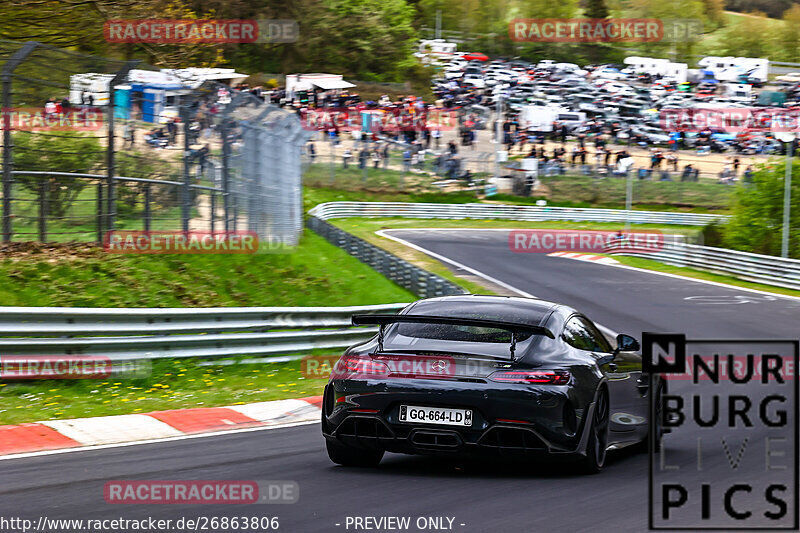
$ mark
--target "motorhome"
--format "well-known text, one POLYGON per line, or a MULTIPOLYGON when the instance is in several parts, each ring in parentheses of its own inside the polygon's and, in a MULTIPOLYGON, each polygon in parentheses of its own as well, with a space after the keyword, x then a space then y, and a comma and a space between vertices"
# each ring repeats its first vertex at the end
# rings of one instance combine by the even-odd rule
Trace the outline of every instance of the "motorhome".
POLYGON ((664 75, 666 67, 670 62, 670 60, 635 56, 624 58, 624 63, 629 66, 622 70, 622 72, 628 74, 647 74, 655 76, 659 76, 664 75))
POLYGON ((520 127, 528 131, 543 132, 553 132, 553 123, 557 121, 564 124, 569 130, 582 124, 586 121, 586 113, 580 112, 575 112, 563 107, 549 105, 545 106, 529 105, 523 105, 520 110, 518 120, 520 127))
POLYGON ((454 58, 457 50, 457 43, 447 41, 443 39, 434 39, 430 40, 420 40, 418 50, 414 55, 424 64, 431 65, 441 65, 449 61, 454 58))
POLYGON ((769 70, 769 60, 765 58, 752 58, 725 56, 727 57, 709 56, 703 58, 698 61, 698 65, 703 68, 712 71, 717 80, 732 82, 740 82, 742 76, 747 77, 751 82, 762 83, 767 82, 769 70))

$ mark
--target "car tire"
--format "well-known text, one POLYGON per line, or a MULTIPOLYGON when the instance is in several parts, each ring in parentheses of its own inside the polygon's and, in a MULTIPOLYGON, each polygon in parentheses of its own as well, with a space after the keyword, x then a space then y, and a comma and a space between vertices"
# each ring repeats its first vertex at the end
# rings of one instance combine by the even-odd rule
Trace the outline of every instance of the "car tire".
POLYGON ((594 414, 591 420, 587 422, 587 426, 585 431, 589 431, 587 443, 586 455, 581 457, 577 465, 580 472, 587 475, 591 475, 599 473, 602 469, 605 462, 608 438, 609 422, 609 409, 608 394, 605 389, 601 389, 597 396, 594 414))
POLYGON ((359 467, 377 467, 384 455, 384 450, 371 450, 351 447, 327 439, 326 446, 328 455, 331 461, 342 466, 359 467))

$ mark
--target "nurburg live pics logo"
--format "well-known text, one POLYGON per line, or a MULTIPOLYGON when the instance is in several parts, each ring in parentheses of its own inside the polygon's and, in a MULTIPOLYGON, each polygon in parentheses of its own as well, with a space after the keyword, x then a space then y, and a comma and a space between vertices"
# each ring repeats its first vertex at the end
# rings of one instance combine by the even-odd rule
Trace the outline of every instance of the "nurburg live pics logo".
POLYGON ((648 392, 650 411, 650 423, 648 517, 651 530, 797 530, 800 523, 798 500, 800 472, 798 468, 798 356, 800 342, 796 340, 687 340, 683 334, 642 333, 642 367, 649 380, 648 392), (655 392, 658 374, 664 381, 665 391, 655 392), (659 426, 665 430, 659 446, 655 444, 659 426))

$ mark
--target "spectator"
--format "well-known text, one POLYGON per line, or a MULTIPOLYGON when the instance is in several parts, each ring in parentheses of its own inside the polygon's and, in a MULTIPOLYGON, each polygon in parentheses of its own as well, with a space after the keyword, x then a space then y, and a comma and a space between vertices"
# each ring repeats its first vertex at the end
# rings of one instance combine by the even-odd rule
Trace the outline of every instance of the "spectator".
POLYGON ((666 157, 668 164, 671 164, 674 172, 678 172, 678 156, 673 153, 669 153, 666 157))
POLYGON ((201 175, 205 173, 206 166, 207 162, 207 157, 210 151, 210 148, 208 144, 206 144, 197 152, 198 161, 201 175))
POLYGON ((167 124, 167 131, 169 136, 169 140, 170 144, 174 145, 176 144, 177 130, 178 130, 176 122, 177 119, 171 119, 167 124))
POLYGON ((345 149, 344 153, 343 154, 343 168, 346 169, 348 168, 348 163, 352 156, 350 149, 345 149))
POLYGON ((693 175, 693 169, 694 171, 692 164, 687 164, 683 171, 681 178, 681 181, 692 181, 693 175))
POLYGON ((743 181, 746 183, 752 183, 753 179, 753 173, 754 173, 752 165, 748 165, 745 170, 744 172, 743 181))
POLYGON ((403 164, 404 172, 408 172, 410 168, 411 164, 412 156, 410 149, 406 148, 403 153, 403 164))
POLYGON ((315 146, 313 142, 309 142, 308 145, 308 152, 312 165, 314 162, 316 157, 316 153, 315 146))
POLYGON ((437 150, 440 148, 441 134, 440 130, 436 129, 435 129, 431 132, 431 136, 433 137, 435 144, 435 149, 437 150))

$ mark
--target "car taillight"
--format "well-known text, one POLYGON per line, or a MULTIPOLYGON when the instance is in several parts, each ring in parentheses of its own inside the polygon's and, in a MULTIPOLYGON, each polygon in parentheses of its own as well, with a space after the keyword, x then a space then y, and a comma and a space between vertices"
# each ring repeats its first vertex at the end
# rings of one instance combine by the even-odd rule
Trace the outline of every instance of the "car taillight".
POLYGON ((350 355, 344 355, 335 365, 331 375, 332 379, 362 379, 374 377, 386 377, 389 373, 389 367, 381 362, 375 361, 366 356, 350 355))
POLYGON ((510 383, 535 384, 562 385, 569 383, 570 378, 570 372, 561 370, 538 370, 534 371, 502 371, 493 373, 490 377, 491 381, 510 383))

